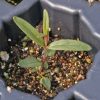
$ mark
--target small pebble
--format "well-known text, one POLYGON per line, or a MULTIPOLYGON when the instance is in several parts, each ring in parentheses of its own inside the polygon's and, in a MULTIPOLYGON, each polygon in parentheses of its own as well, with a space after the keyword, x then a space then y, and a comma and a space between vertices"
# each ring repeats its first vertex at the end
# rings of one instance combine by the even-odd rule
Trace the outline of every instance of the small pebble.
POLYGON ((90 58, 86 58, 87 63, 91 64, 89 63, 91 63, 91 59, 90 58))
POLYGON ((59 27, 56 29, 59 31, 61 31, 61 28, 59 27))
POLYGON ((17 5, 17 3, 14 3, 14 5, 17 5))
POLYGON ((7 90, 10 94, 11 92, 11 87, 7 86, 7 90))
POLYGON ((13 52, 14 51, 10 51, 11 55, 13 52))
POLYGON ((12 63, 10 63, 9 66, 9 68, 12 67, 12 63))
POLYGON ((9 54, 5 51, 1 51, 0 54, 1 59, 4 61, 8 61, 9 57, 9 54))
POLYGON ((49 28, 49 33, 51 30, 51 28, 49 28))
POLYGON ((3 65, 2 64, 1 69, 4 69, 5 67, 5 65, 3 65))
POLYGON ((59 73, 59 68, 55 68, 54 71, 55 73, 59 73))
POLYGON ((84 79, 83 75, 79 74, 81 75, 78 75, 77 79, 78 81, 84 79))
POLYGON ((27 51, 28 49, 28 47, 26 47, 25 46, 24 51, 27 51))
POLYGON ((7 79, 8 77, 8 73, 4 72, 4 75, 7 79))
POLYGON ((90 5, 96 0, 88 0, 88 1, 90 5))
POLYGON ((8 41, 11 42, 11 39, 9 37, 8 41))
POLYGON ((75 81, 75 85, 76 84, 79 82, 75 81))
POLYGON ((32 41, 33 44, 36 44, 34 43, 36 42, 32 41))
POLYGON ((14 86, 17 86, 17 83, 13 83, 14 86))

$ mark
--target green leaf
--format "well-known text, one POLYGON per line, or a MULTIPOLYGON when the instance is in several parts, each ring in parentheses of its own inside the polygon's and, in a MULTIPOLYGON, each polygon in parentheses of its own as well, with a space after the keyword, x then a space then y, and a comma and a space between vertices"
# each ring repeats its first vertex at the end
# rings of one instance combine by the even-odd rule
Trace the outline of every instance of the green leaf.
POLYGON ((44 64, 44 68, 47 69, 48 69, 48 63, 46 61, 44 64))
MULTIPOLYGON (((31 39, 27 36, 26 36, 22 39, 22 43, 24 41, 30 41, 31 39)), ((44 34, 43 33, 39 33, 39 36, 43 38, 44 36, 44 34)))
POLYGON ((42 37, 46 36, 42 33, 40 33, 40 37, 44 38, 42 37))
POLYGON ((29 37, 25 36, 22 40, 22 42, 25 41, 30 41, 31 39, 29 37))
POLYGON ((50 79, 46 77, 42 77, 40 80, 40 83, 48 90, 52 89, 51 88, 51 83, 50 79))
POLYGON ((54 56, 54 55, 56 51, 54 50, 52 50, 48 49, 47 51, 47 55, 50 56, 54 56))
POLYGON ((19 61, 19 66, 26 68, 28 68, 32 67, 33 71, 35 71, 39 69, 42 64, 42 62, 35 58, 31 56, 28 56, 28 57, 19 61))
POLYGON ((37 72, 40 68, 41 70, 41 66, 36 66, 38 67, 34 67, 32 70, 32 72, 37 72))
POLYGON ((55 41, 51 43, 48 47, 48 49, 56 50, 60 50, 71 51, 88 51, 92 49, 91 46, 81 41, 74 40, 68 39, 60 39, 62 40, 55 41))
POLYGON ((43 14, 43 33, 46 35, 48 35, 49 31, 49 17, 48 13, 46 9, 44 9, 43 14))
POLYGON ((40 34, 33 26, 23 19, 16 16, 14 16, 13 19, 16 24, 28 37, 39 45, 43 47, 44 46, 44 42, 43 38, 41 38, 40 34))

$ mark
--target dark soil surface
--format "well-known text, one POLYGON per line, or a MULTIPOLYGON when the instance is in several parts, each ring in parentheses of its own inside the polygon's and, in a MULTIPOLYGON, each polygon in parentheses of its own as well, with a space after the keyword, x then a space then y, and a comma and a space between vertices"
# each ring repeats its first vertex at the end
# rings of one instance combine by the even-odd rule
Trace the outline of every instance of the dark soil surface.
MULTIPOLYGON (((90 66, 92 62, 92 57, 87 53, 89 52, 84 52, 62 51, 56 51, 55 55, 51 57, 48 58, 49 67, 50 68, 46 70, 42 69, 37 71, 39 72, 32 72, 32 70, 31 68, 27 69, 21 68, 18 64, 19 60, 25 58, 30 55, 32 55, 37 58, 41 58, 42 48, 41 48, 36 44, 33 41, 29 40, 30 41, 18 42, 17 44, 13 45, 10 46, 10 51, 9 53, 10 57, 8 61, 6 62, 1 60, 0 70, 2 71, 1 75, 4 79, 6 83, 7 87, 11 88, 11 89, 15 88, 22 91, 29 93, 34 94, 38 96, 43 100, 51 100, 61 91, 65 89, 67 89, 78 83, 80 81, 86 79, 86 74, 90 68, 90 66), (51 90, 49 91, 47 90, 40 84, 39 79, 40 75, 49 77, 52 81, 51 82, 51 90)), ((50 41, 52 41, 57 40, 61 38, 61 36, 55 35, 54 35, 50 37, 50 41)))

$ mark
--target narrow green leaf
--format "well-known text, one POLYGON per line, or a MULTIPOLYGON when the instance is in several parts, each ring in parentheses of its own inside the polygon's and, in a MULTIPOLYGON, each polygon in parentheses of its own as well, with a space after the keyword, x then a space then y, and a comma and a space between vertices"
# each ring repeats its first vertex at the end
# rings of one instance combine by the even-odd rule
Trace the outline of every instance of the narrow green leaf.
POLYGON ((81 41, 74 40, 68 39, 60 39, 62 40, 55 41, 51 43, 48 47, 48 49, 57 50, 63 50, 68 51, 66 50, 71 51, 88 51, 92 49, 91 46, 81 41))
MULTIPOLYGON (((24 41, 30 41, 31 39, 27 36, 26 36, 22 39, 22 43, 24 41)), ((44 34, 43 33, 39 33, 39 36, 43 38, 44 36, 44 34)))
POLYGON ((54 50, 52 50, 48 49, 47 51, 47 55, 50 56, 54 56, 54 55, 56 51, 54 50))
POLYGON ((51 88, 51 83, 50 79, 46 77, 42 77, 40 80, 40 83, 48 90, 52 89, 51 88))
POLYGON ((14 16, 13 19, 16 24, 28 37, 39 45, 42 46, 44 46, 44 42, 43 37, 42 39, 39 33, 33 26, 23 19, 16 16, 14 16))
POLYGON ((46 9, 44 9, 43 14, 43 33, 46 35, 48 35, 49 31, 49 17, 48 13, 46 9))
POLYGON ((25 41, 30 41, 31 39, 29 37, 25 36, 22 40, 22 42, 25 41))
POLYGON ((34 71, 38 69, 40 69, 38 68, 42 65, 41 61, 40 61, 37 59, 31 56, 28 57, 19 61, 19 66, 26 68, 30 68, 30 66, 33 70, 34 71))

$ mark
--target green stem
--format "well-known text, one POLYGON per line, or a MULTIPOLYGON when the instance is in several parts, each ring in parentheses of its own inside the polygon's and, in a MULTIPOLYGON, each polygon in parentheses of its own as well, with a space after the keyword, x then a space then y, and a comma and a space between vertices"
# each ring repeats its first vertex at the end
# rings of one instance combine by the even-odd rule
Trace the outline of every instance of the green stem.
POLYGON ((45 67, 45 64, 48 58, 47 55, 47 47, 49 39, 49 36, 47 35, 45 36, 44 37, 45 45, 42 58, 42 66, 45 67))

